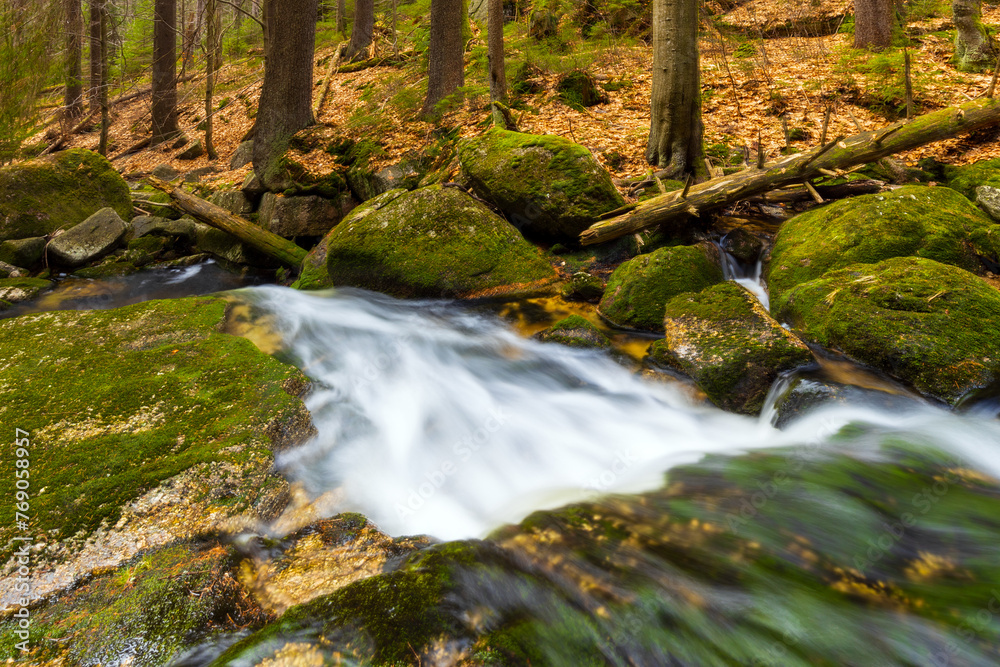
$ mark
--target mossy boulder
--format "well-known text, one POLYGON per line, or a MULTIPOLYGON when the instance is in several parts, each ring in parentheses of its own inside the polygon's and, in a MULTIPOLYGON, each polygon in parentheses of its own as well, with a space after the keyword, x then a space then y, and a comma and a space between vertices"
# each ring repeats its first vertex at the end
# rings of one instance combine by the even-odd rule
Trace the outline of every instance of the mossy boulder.
POLYGON ((44 237, 30 238, 0 242, 0 262, 5 262, 22 268, 31 268, 40 262, 45 251, 46 241, 44 237))
POLYGON ((544 342, 559 343, 570 347, 585 348, 607 349, 611 347, 611 342, 605 334, 594 325, 579 315, 572 315, 557 322, 549 328, 537 334, 536 338, 544 342))
POLYGON ((128 230, 127 226, 112 208, 103 208, 92 215, 85 220, 53 238, 48 247, 48 251, 58 263, 72 267, 80 266, 99 259, 115 249, 125 236, 128 230))
POLYGON ((513 226, 456 187, 431 186, 410 192, 390 191, 356 209, 330 233, 327 243, 327 267, 332 284, 367 288, 402 297, 445 296, 463 298, 533 293, 557 280, 556 274, 539 250, 524 240, 513 226))
POLYGON ((499 208, 510 221, 527 235, 554 240, 576 240, 579 234, 602 215, 625 205, 625 201, 612 182, 609 174, 587 149, 564 138, 550 135, 531 135, 493 128, 482 136, 465 142, 459 147, 459 157, 463 171, 476 194, 499 208))
POLYGON ((82 149, 72 149, 52 156, 0 168, 0 241, 44 236, 60 228, 68 228, 80 223, 102 208, 112 207, 122 219, 131 219, 132 206, 129 187, 107 159, 96 153, 82 149))
POLYGON ((959 166, 945 165, 943 171, 949 187, 959 192, 970 199, 974 199, 977 186, 988 185, 1000 188, 1000 158, 988 160, 983 160, 969 165, 959 166))
POLYGON ((663 332, 664 307, 670 299, 680 294, 699 291, 723 280, 723 274, 719 261, 718 250, 712 245, 701 244, 693 246, 678 246, 663 248, 636 257, 622 264, 612 273, 598 308, 600 315, 617 327, 663 332))
POLYGON ((595 275, 582 271, 573 274, 564 286, 561 292, 564 299, 591 302, 595 303, 599 302, 604 293, 605 289, 603 281, 595 275))
POLYGON ((822 278, 800 284, 773 301, 772 312, 792 325, 806 340, 837 350, 906 382, 925 395, 953 404, 971 391, 991 385, 1000 378, 1000 340, 992 324, 1000 320, 1000 292, 975 275, 961 269, 923 258, 909 257, 889 259, 876 264, 861 264, 825 274, 822 278))
POLYGON ((35 298, 39 293, 53 285, 52 281, 39 278, 22 278, 8 278, 0 279, 0 311, 7 309, 13 304, 28 301, 35 298))
POLYGON ((609 97, 605 91, 599 87, 593 77, 584 70, 574 70, 560 77, 556 85, 556 90, 561 100, 569 106, 576 108, 589 107, 609 102, 609 97))
POLYGON ((292 289, 311 290, 327 289, 333 286, 327 267, 327 255, 329 238, 328 234, 315 246, 309 252, 301 264, 298 280, 292 285, 292 289))
POLYGON ((813 362, 813 356, 807 346, 773 320, 753 295, 736 282, 726 282, 709 287, 698 294, 689 293, 675 297, 666 304, 664 322, 665 338, 651 344, 650 353, 656 361, 675 368, 691 377, 716 405, 731 411, 753 415, 759 414, 771 385, 780 373, 813 362))
POLYGON ((772 300, 779 299, 796 285, 819 278, 829 271, 861 263, 871 264, 895 257, 917 256, 960 267, 968 271, 983 273, 987 262, 996 262, 1000 244, 1000 228, 957 191, 942 187, 906 186, 887 193, 867 195, 841 201, 798 215, 784 223, 777 236, 768 268, 768 284, 772 300))

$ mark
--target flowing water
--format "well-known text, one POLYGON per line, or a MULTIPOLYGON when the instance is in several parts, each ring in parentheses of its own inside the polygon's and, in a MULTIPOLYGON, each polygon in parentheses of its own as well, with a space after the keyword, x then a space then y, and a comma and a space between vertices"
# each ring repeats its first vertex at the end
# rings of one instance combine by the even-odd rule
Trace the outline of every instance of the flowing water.
MULTIPOLYGON (((385 604, 377 618, 347 622, 304 612, 282 626, 289 641, 322 637, 334 647, 353 646, 359 660, 397 660, 450 665, 395 639, 380 638, 376 626, 396 637, 421 625, 398 610, 414 601, 405 579, 415 572, 448 571, 435 611, 445 652, 497 664, 729 665, 733 664, 1000 665, 1000 425, 989 408, 957 413, 914 399, 882 409, 863 392, 857 400, 807 413, 779 430, 771 425, 771 407, 761 419, 736 416, 693 401, 673 383, 645 380, 605 355, 522 339, 495 315, 438 301, 400 301, 357 290, 310 294, 262 286, 238 294, 271 317, 284 342, 283 356, 301 367, 317 384, 307 401, 319 432, 311 442, 280 456, 279 468, 317 494, 336 490, 341 510, 358 510, 392 535, 427 533, 444 541, 488 537, 486 542, 457 542, 473 553, 472 563, 441 547, 442 564, 426 558, 385 576, 397 583, 366 598, 366 608, 385 604)), ((274 632, 245 646, 274 648, 274 632)))

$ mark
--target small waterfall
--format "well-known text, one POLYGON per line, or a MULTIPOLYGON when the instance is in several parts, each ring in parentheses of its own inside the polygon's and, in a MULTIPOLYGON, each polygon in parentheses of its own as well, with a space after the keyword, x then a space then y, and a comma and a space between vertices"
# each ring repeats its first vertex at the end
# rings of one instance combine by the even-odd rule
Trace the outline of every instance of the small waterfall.
POLYGON ((762 277, 763 265, 761 260, 757 259, 753 266, 746 266, 741 263, 731 254, 724 249, 723 244, 725 237, 714 243, 719 250, 724 278, 738 283, 757 297, 766 310, 770 311, 769 297, 762 277))

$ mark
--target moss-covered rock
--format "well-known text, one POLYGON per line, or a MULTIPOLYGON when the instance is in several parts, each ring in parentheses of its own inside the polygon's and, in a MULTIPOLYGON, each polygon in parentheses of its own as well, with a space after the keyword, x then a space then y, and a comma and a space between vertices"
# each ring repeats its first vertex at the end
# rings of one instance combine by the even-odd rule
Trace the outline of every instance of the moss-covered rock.
POLYGON ((61 228, 69 228, 81 222, 102 208, 112 207, 122 219, 131 219, 132 206, 129 188, 107 159, 94 152, 82 149, 72 149, 45 158, 0 168, 0 241, 42 236, 61 228))
POLYGON ((582 271, 574 273, 564 286, 561 293, 564 299, 585 301, 595 303, 599 302, 604 293, 605 289, 603 281, 598 277, 592 274, 582 271))
POLYGON ((523 134, 494 128, 482 136, 463 143, 458 150, 463 171, 477 195, 497 206, 511 222, 526 234, 551 239, 576 240, 578 235, 603 214, 624 206, 625 201, 613 184, 609 175, 586 148, 559 136, 523 134))
MULTIPOLYGON (((5 302, 8 304, 13 304, 31 300, 44 290, 52 286, 53 282, 49 280, 37 278, 5 278, 0 280, 0 302, 5 302)), ((4 306, 0 303, 0 310, 5 310, 4 306)))
POLYGON ((1000 340, 992 325, 1000 319, 1000 292, 969 272, 927 259, 912 257, 891 259, 875 264, 861 264, 825 274, 822 278, 799 284, 771 304, 776 317, 789 322, 806 340, 840 350, 856 360, 882 370, 910 384, 923 394, 954 404, 971 390, 988 386, 1000 379, 1000 340))
POLYGON ((574 70, 562 76, 556 84, 556 90, 560 98, 568 105, 575 108, 588 107, 606 103, 610 100, 606 92, 599 87, 593 77, 584 70, 574 70))
POLYGON ((673 367, 690 376, 715 404, 727 410, 754 415, 759 414, 771 385, 780 373, 813 362, 813 357, 807 346, 773 320, 753 295, 737 283, 727 282, 706 288, 703 292, 679 295, 668 302, 665 308, 665 338, 652 344, 649 351, 656 361, 673 367))
POLYGON ((719 261, 718 251, 714 246, 702 244, 694 246, 678 246, 663 248, 636 257, 622 264, 612 273, 599 306, 599 314, 615 326, 653 331, 663 331, 664 308, 669 300, 680 294, 699 291, 723 280, 723 274, 719 261))
POLYGON ((5 262, 18 267, 31 268, 40 262, 45 251, 46 241, 44 236, 24 239, 3 241, 0 245, 0 262, 5 262))
POLYGON ((871 264, 894 257, 919 256, 960 267, 973 272, 983 272, 984 260, 996 262, 1000 244, 1000 228, 984 215, 967 199, 948 187, 907 186, 887 193, 867 195, 837 202, 799 215, 784 223, 776 239, 768 269, 768 284, 772 299, 779 299, 796 285, 818 278, 829 271, 860 263, 871 264))
POLYGON ((301 264, 299 276, 292 286, 293 289, 310 290, 316 290, 327 289, 333 286, 327 267, 327 259, 328 245, 330 236, 328 234, 315 246, 309 252, 301 264))
POLYGON ((538 249, 525 241, 510 224, 455 187, 431 186, 412 192, 390 191, 358 208, 330 233, 327 243, 327 267, 332 284, 367 288, 398 296, 447 296, 463 298, 531 293, 555 281, 555 273, 538 249))
POLYGON ((983 160, 969 165, 959 166, 944 165, 944 174, 948 186, 964 195, 970 199, 974 199, 977 186, 986 185, 1000 187, 1000 158, 988 160, 983 160))
POLYGON ((611 347, 611 342, 605 334, 594 325, 579 315, 571 315, 554 324, 549 328, 535 335, 542 342, 558 343, 572 347, 606 349, 611 347))

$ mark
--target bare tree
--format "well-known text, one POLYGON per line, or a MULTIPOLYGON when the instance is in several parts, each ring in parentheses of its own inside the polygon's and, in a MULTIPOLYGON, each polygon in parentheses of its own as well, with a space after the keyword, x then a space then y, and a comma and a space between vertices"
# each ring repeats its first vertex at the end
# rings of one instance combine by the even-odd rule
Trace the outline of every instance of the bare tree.
POLYGON ((353 60, 365 55, 372 42, 374 27, 374 0, 356 0, 354 22, 352 27, 351 38, 346 51, 346 58, 353 60))
POLYGON ((336 29, 338 33, 342 34, 346 33, 346 0, 337 0, 336 17, 336 29))
POLYGON ((102 27, 102 8, 103 0, 89 0, 89 67, 88 100, 91 111, 96 111, 100 109, 100 91, 103 79, 103 61, 101 55, 102 27))
POLYGON ((654 0, 652 28, 653 56, 653 71, 650 109, 651 121, 646 157, 649 163, 668 171, 674 176, 703 173, 702 148, 703 129, 700 104, 700 78, 698 40, 699 17, 697 0, 654 0))
POLYGON ((101 114, 101 128, 98 151, 102 155, 107 156, 110 125, 110 119, 108 95, 108 17, 107 0, 95 0, 97 7, 97 18, 98 56, 100 63, 100 78, 98 86, 99 93, 98 97, 101 114))
POLYGON ((981 0, 952 0, 953 21, 956 27, 955 50, 955 61, 957 69, 969 72, 980 71, 991 68, 996 62, 997 56, 990 37, 982 22, 981 11, 981 0))
POLYGON ((855 26, 854 47, 878 51, 891 45, 892 35, 892 24, 894 16, 893 0, 855 0, 855 26))
MULTIPOLYGON (((505 68, 503 27, 504 29, 503 0, 488 0, 488 15, 487 19, 488 33, 488 56, 491 100, 494 104, 507 102, 507 86, 505 68)), ((494 105, 494 118, 500 113, 494 105)), ((503 125, 502 116, 498 124, 503 125)))
POLYGON ((66 70, 65 106, 67 117, 75 117, 81 115, 83 110, 82 53, 83 21, 81 0, 66 0, 65 4, 66 18, 66 55, 67 59, 66 70))
POLYGON ((177 98, 176 87, 176 0, 154 0, 154 47, 152 69, 152 144, 156 145, 174 137, 179 133, 176 109, 177 98))
POLYGON ((213 133, 213 102, 216 72, 218 68, 220 32, 221 23, 215 0, 207 0, 205 8, 206 36, 206 81, 205 104, 206 121, 205 138, 205 148, 210 160, 219 158, 214 146, 213 133))
POLYGON ((462 33, 465 17, 466 6, 463 0, 432 0, 431 5, 428 86, 428 93, 421 115, 426 116, 434 115, 438 104, 464 84, 464 45, 462 33))

